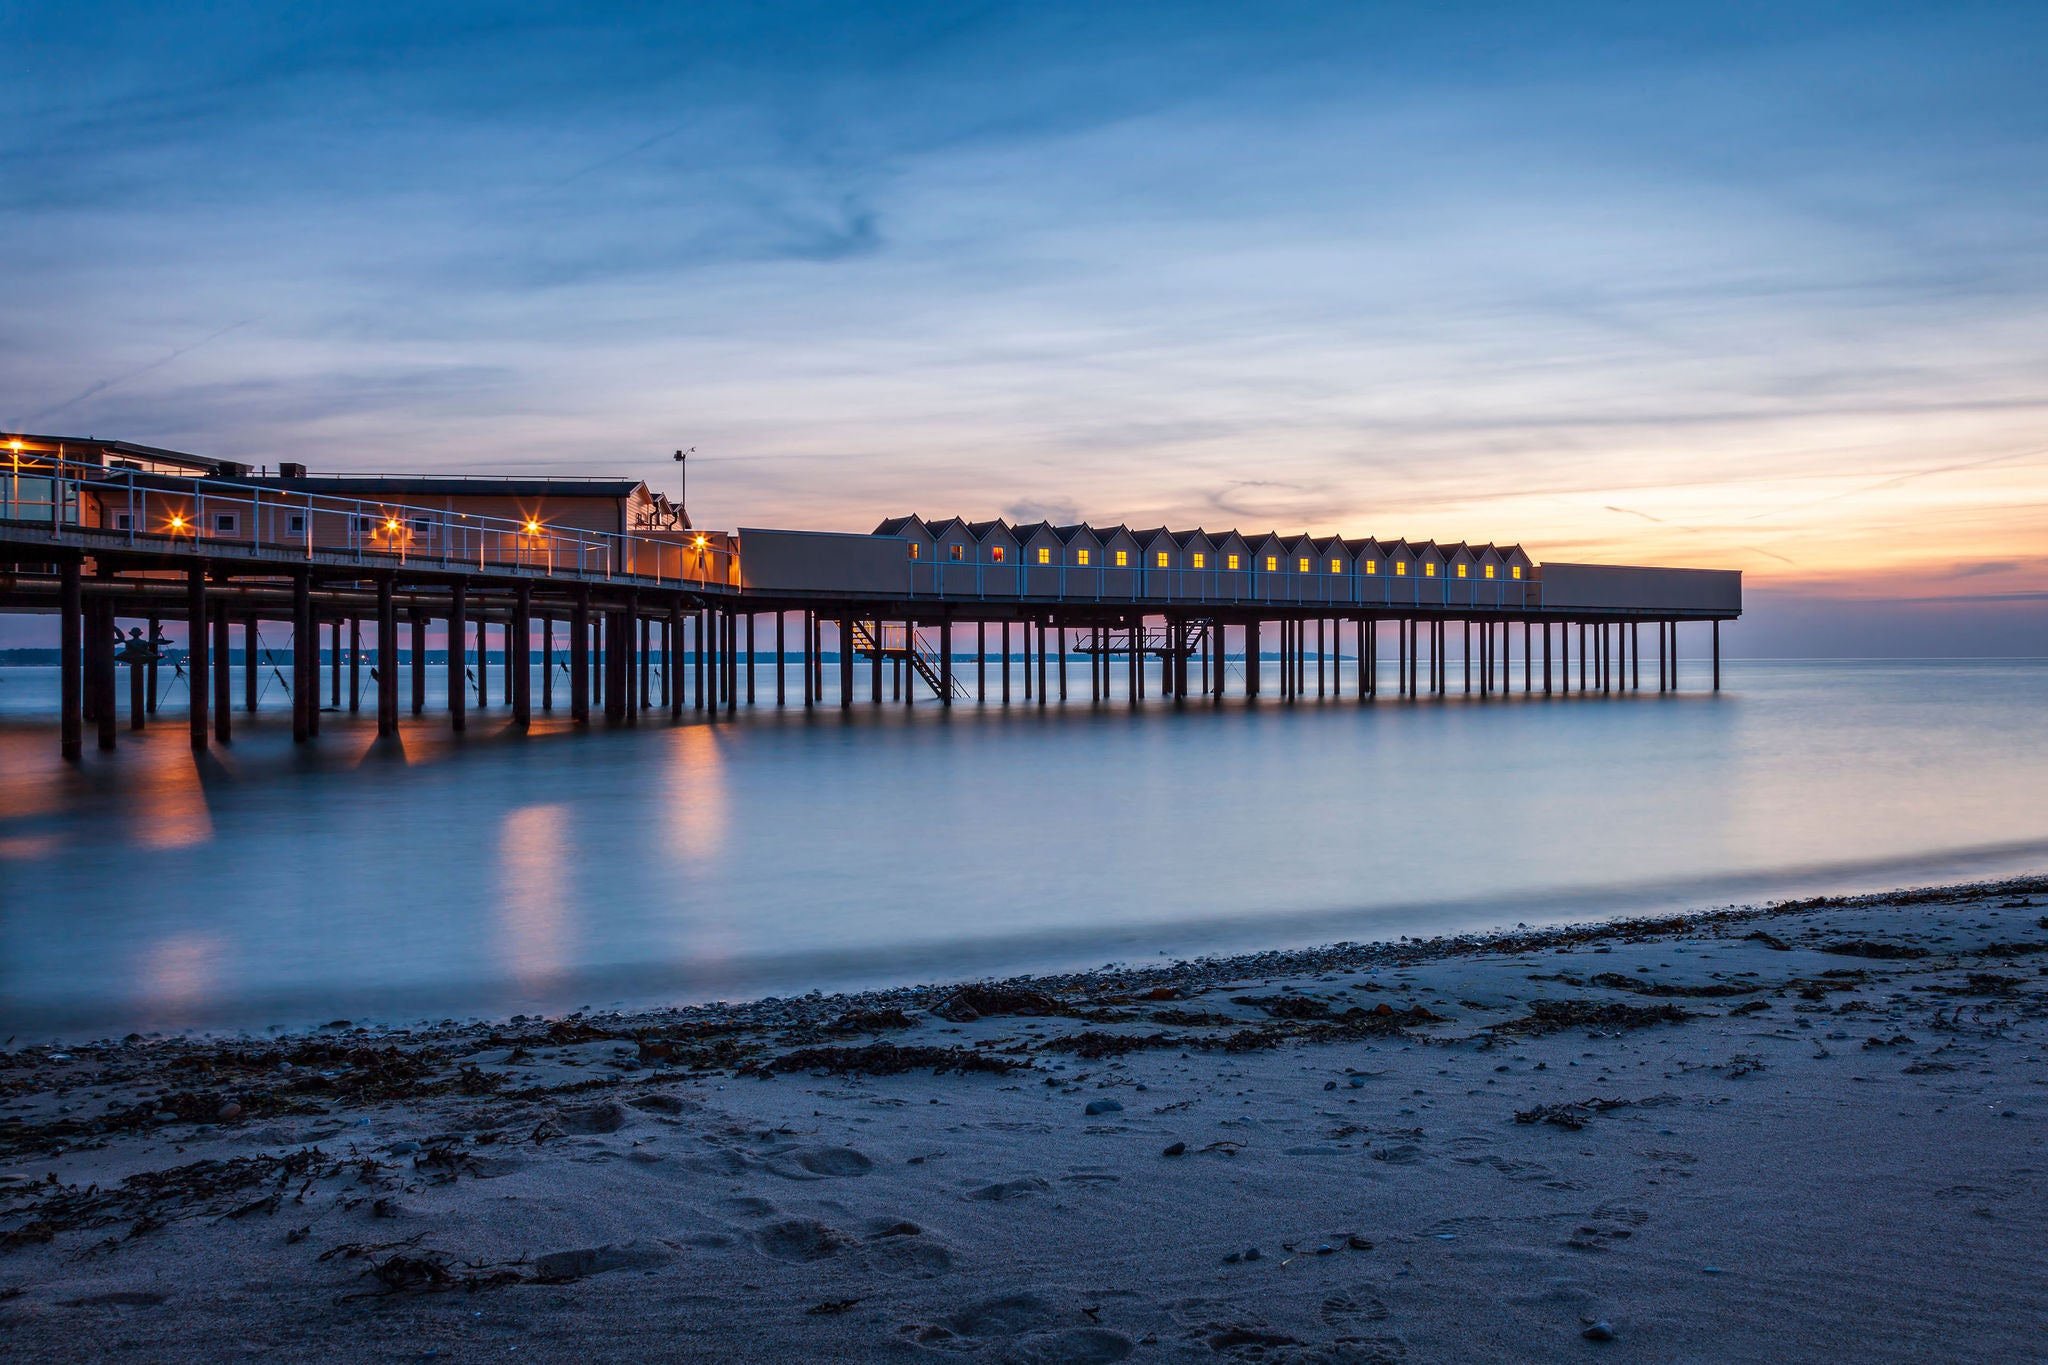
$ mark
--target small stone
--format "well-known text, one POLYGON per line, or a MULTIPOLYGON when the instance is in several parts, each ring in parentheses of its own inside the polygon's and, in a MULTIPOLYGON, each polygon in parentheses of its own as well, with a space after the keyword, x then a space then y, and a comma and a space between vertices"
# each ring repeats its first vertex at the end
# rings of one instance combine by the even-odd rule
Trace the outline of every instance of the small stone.
POLYGON ((217 1113, 218 1120, 224 1122, 232 1121, 241 1117, 244 1111, 240 1103, 230 1100, 221 1105, 217 1113))
POLYGON ((1586 1327, 1582 1332, 1582 1337, 1590 1341, 1606 1342, 1615 1340, 1616 1334, 1610 1324, 1604 1320, 1600 1320, 1586 1327))
POLYGON ((1175 1157, 1185 1154, 1187 1149, 1185 1141, 1176 1141, 1163 1149, 1163 1155, 1169 1157, 1175 1157))
POLYGON ((1333 1245, 1327 1243, 1316 1246, 1315 1254, 1319 1256, 1325 1256, 1333 1254, 1338 1249, 1333 1245))
POLYGON ((1245 1261, 1256 1261, 1261 1259, 1262 1254, 1258 1247, 1251 1247, 1242 1254, 1245 1261))
POLYGON ((1349 1077, 1349 1083, 1352 1088, 1363 1088, 1365 1084, 1366 1076, 1354 1074, 1349 1077))
POLYGON ((1120 1112, 1124 1109, 1120 1102, 1113 1099, 1100 1099, 1089 1102, 1085 1107, 1085 1114, 1092 1116, 1120 1112))
POLYGON ((1709 1265, 1703 1268, 1703 1273, 1713 1275, 1718 1275, 1724 1273, 1721 1267, 1709 1265))
POLYGON ((1235 1264, 1240 1262, 1243 1258, 1240 1252, 1232 1252, 1227 1254, 1222 1258, 1224 1264, 1235 1264))
POLYGON ((402 1156, 415 1154, 423 1150, 418 1142, 407 1140, 393 1144, 389 1150, 389 1154, 395 1156, 402 1156))
POLYGON ((1335 1081, 1327 1081, 1323 1087, 1325 1091, 1332 1091, 1337 1088, 1335 1081))

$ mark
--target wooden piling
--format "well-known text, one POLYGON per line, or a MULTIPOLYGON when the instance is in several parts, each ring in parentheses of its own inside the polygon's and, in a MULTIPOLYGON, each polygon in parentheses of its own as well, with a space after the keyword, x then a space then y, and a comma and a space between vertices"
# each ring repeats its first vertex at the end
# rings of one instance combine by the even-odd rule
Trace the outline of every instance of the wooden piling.
POLYGON ((397 733, 399 722, 399 635, 394 576, 385 573, 377 579, 377 728, 379 737, 390 737, 397 733))
POLYGON ((252 612, 243 617, 243 662, 244 710, 252 715, 257 711, 260 691, 260 668, 259 659, 260 623, 256 613, 252 612))
POLYGON ((212 609, 212 631, 213 699, 212 706, 214 738, 222 744, 230 743, 232 736, 232 677, 230 635, 231 622, 225 602, 212 609))
POLYGON ((458 581, 451 586, 447 633, 446 666, 451 730, 461 734, 466 728, 468 689, 466 658, 468 642, 467 601, 466 585, 458 581))
POLYGON ((410 639, 410 654, 411 712, 416 717, 423 715, 426 695, 428 618, 425 609, 415 602, 409 609, 410 639))
POLYGON ((1004 705, 1011 703, 1011 679, 1012 665, 1011 654, 1010 621, 1004 620, 1001 626, 1001 645, 1002 657, 1001 680, 1001 700, 1004 705))
POLYGON ((291 688, 293 708, 293 737, 295 743, 308 742, 314 734, 314 718, 317 714, 317 697, 313 694, 317 684, 317 664, 313 662, 317 649, 316 630, 310 596, 310 576, 304 569, 293 574, 293 670, 291 688))
POLYGON ((507 626, 507 669, 514 724, 522 728, 529 726, 532 718, 531 695, 532 584, 523 580, 516 584, 511 622, 507 626))
POLYGON ((84 690, 82 641, 85 624, 82 602, 81 564, 77 558, 65 558, 59 565, 60 685, 60 753, 65 762, 82 759, 83 739, 83 698, 84 690))
MULTIPOLYGON (((587 724, 590 718, 590 624, 589 593, 587 587, 579 587, 571 606, 569 621, 570 710, 572 723, 587 724)), ((701 675, 699 689, 701 695, 701 675)))

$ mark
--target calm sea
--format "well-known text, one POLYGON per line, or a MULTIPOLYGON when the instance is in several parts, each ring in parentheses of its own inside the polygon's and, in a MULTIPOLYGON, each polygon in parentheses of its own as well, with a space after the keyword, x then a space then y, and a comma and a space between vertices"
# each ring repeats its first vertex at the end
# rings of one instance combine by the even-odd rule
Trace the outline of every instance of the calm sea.
POLYGON ((1421 935, 2005 874, 2048 865, 2048 664, 2004 662, 1731 663, 1720 695, 1352 701, 1263 703, 1091 705, 1081 669, 1065 706, 1002 706, 758 707, 733 721, 576 732, 552 720, 519 739, 495 705, 458 741, 435 710, 380 750, 371 715, 327 714, 318 746, 295 753, 274 683, 256 722, 237 711, 234 745, 194 759, 175 689, 151 731, 71 769, 56 761, 51 669, 0 669, 0 1037, 38 1038, 156 1029, 457 1017, 602 1005, 726 999, 1354 939, 1421 935))

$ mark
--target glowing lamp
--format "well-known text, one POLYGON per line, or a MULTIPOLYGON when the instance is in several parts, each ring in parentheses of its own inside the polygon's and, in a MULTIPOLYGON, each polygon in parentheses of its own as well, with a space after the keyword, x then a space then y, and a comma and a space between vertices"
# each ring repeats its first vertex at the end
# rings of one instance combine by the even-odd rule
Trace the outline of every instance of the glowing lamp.
POLYGON ((695 539, 695 546, 700 549, 705 548, 708 544, 708 538, 700 534, 695 539))
POLYGON ((393 518, 388 518, 385 524, 385 529, 390 533, 396 533, 399 529, 399 523, 397 519, 393 518))
POLYGON ((185 520, 181 514, 173 514, 170 520, 170 524, 173 531, 183 530, 185 524, 185 520))
POLYGON ((538 535, 542 528, 536 519, 529 519, 525 525, 525 530, 528 535, 538 535))

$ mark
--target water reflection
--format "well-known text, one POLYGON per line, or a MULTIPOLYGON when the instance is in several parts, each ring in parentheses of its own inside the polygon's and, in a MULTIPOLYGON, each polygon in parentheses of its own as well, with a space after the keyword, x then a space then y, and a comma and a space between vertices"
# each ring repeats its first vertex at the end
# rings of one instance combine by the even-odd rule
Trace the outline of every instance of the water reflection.
POLYGON ((500 878, 498 892, 504 956, 508 974, 523 990, 538 993, 550 989, 567 964, 569 871, 567 858, 569 809, 561 804, 527 805, 507 812, 501 824, 498 843, 500 878))

